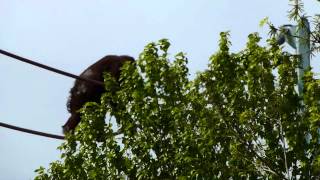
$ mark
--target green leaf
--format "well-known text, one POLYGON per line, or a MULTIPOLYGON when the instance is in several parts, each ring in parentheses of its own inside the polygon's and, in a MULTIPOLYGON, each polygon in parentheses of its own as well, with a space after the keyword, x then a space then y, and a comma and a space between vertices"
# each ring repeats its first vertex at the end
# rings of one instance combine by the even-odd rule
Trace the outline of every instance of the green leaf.
POLYGON ((262 19, 259 23, 259 27, 262 27, 266 25, 267 23, 268 25, 269 19, 270 18, 266 17, 262 19))

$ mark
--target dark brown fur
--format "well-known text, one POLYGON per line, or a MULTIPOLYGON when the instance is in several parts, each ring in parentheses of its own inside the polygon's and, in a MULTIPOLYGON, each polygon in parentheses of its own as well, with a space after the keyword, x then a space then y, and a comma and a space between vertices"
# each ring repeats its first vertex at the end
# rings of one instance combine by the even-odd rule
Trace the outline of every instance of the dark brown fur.
MULTIPOLYGON (((71 130, 74 130, 80 121, 80 115, 78 111, 86 102, 99 102, 102 94, 105 90, 103 86, 79 80, 76 80, 74 85, 72 89, 70 90, 70 94, 67 105, 68 111, 72 114, 68 120, 63 127, 63 133, 67 133, 71 130)), ((119 80, 120 72, 122 66, 125 62, 129 61, 134 62, 133 58, 129 56, 118 56, 110 55, 103 58, 92 65, 80 74, 80 77, 83 77, 103 82, 103 73, 106 72, 110 73, 117 81, 119 80)))

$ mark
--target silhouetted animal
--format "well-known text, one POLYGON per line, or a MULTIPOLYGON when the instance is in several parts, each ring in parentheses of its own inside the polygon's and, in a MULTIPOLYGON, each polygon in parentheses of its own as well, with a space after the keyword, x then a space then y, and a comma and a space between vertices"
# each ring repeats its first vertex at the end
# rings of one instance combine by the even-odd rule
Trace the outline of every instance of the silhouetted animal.
MULTIPOLYGON (((74 130, 80 121, 80 115, 77 111, 87 102, 99 102, 102 94, 105 90, 104 87, 97 84, 92 83, 80 80, 76 80, 74 86, 70 91, 70 95, 67 104, 68 111, 72 114, 63 127, 63 133, 67 133, 71 130, 74 130)), ((133 58, 129 56, 120 56, 110 55, 106 56, 89 67, 85 71, 80 74, 80 77, 82 77, 103 82, 103 73, 106 72, 110 73, 118 82, 119 79, 121 68, 125 62, 134 62, 133 58)))

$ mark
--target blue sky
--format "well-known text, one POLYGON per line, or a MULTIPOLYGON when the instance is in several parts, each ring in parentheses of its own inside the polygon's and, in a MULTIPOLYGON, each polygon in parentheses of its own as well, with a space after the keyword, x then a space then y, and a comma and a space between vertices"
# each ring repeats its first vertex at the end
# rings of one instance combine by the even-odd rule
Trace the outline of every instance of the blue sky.
MULTIPOLYGON (((71 0, 67 1, 59 0, 52 1, 30 0, 0 0, 0 48, 60 69, 73 73, 78 74, 88 66, 107 54, 123 54, 130 55, 136 58, 148 42, 156 41, 162 38, 168 38, 172 44, 170 51, 171 55, 181 51, 187 53, 191 76, 197 72, 205 69, 208 63, 208 57, 217 50, 219 31, 231 31, 232 51, 241 50, 245 45, 248 33, 259 32, 265 42, 268 29, 259 27, 259 21, 266 16, 277 26, 288 23, 287 12, 290 8, 287 0, 265 0, 253 1, 245 0, 239 1, 225 0, 221 1, 213 0, 173 0, 152 1, 146 0, 132 1, 126 0, 96 0, 92 1, 82 0, 71 0)), ((13 60, 0 54, 0 121, 19 126, 61 135, 61 127, 65 122, 69 115, 66 109, 66 103, 69 90, 75 80, 13 60)), ((15 180, 32 179, 36 173, 32 172, 41 165, 47 167, 50 162, 59 159, 60 152, 56 149, 62 141, 27 134, 6 129, 0 127, 0 179, 15 180)), ((314 0, 305 0, 305 8, 309 16, 320 11, 320 4, 314 0)), ((312 61, 312 65, 319 73, 320 58, 316 56, 312 61)))

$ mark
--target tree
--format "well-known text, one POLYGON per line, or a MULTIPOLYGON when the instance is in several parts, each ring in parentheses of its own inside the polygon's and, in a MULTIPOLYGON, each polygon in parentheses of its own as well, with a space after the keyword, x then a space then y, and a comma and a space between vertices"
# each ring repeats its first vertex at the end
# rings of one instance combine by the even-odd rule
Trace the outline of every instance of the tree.
POLYGON ((121 179, 126 177, 133 179, 176 178, 180 179, 193 178, 218 178, 225 179, 231 177, 235 179, 248 177, 256 179, 300 178, 306 179, 318 176, 320 167, 318 128, 320 121, 320 82, 312 77, 312 71, 306 72, 305 83, 304 104, 300 103, 300 99, 293 89, 297 80, 295 72, 299 59, 283 52, 273 39, 269 39, 267 48, 257 45, 260 39, 257 34, 251 34, 245 49, 237 53, 229 53, 228 32, 223 32, 219 44, 219 50, 210 58, 208 69, 198 74, 194 80, 188 80, 187 59, 183 53, 178 53, 172 63, 169 59, 167 51, 170 45, 166 39, 147 45, 137 61, 136 66, 127 64, 123 69, 121 76, 122 80, 120 85, 106 74, 105 81, 107 91, 101 99, 101 104, 89 103, 81 110, 82 122, 73 135, 69 135, 66 142, 61 145, 62 161, 52 162, 48 170, 41 167, 37 170, 38 176, 34 179, 121 179), (122 135, 117 137, 110 122, 103 126, 103 118, 106 113, 116 118, 122 135), (276 76, 271 72, 275 69, 279 72, 276 76), (116 103, 117 107, 112 109, 111 103, 116 103), (95 142, 98 138, 102 142, 95 142))
POLYGON ((283 52, 274 39, 270 38, 266 47, 259 45, 260 37, 256 34, 249 34, 247 45, 242 51, 235 53, 229 51, 230 44, 228 32, 222 32, 218 51, 210 57, 207 70, 198 73, 196 78, 191 81, 188 77, 187 59, 183 53, 178 53, 171 62, 168 52, 170 43, 165 39, 147 45, 134 65, 127 64, 123 69, 119 84, 106 73, 105 78, 106 92, 101 99, 101 103, 89 103, 81 110, 82 122, 73 134, 67 135, 67 140, 59 147, 62 152, 61 159, 50 164, 48 169, 38 168, 36 180, 47 179, 178 179, 246 179, 315 179, 320 177, 320 138, 319 134, 320 116, 320 81, 315 79, 311 69, 305 73, 303 97, 299 97, 295 90, 297 79, 295 70, 300 62, 299 57, 283 52), (113 129, 111 120, 104 126, 105 113, 110 117, 115 117, 120 134, 113 129))

